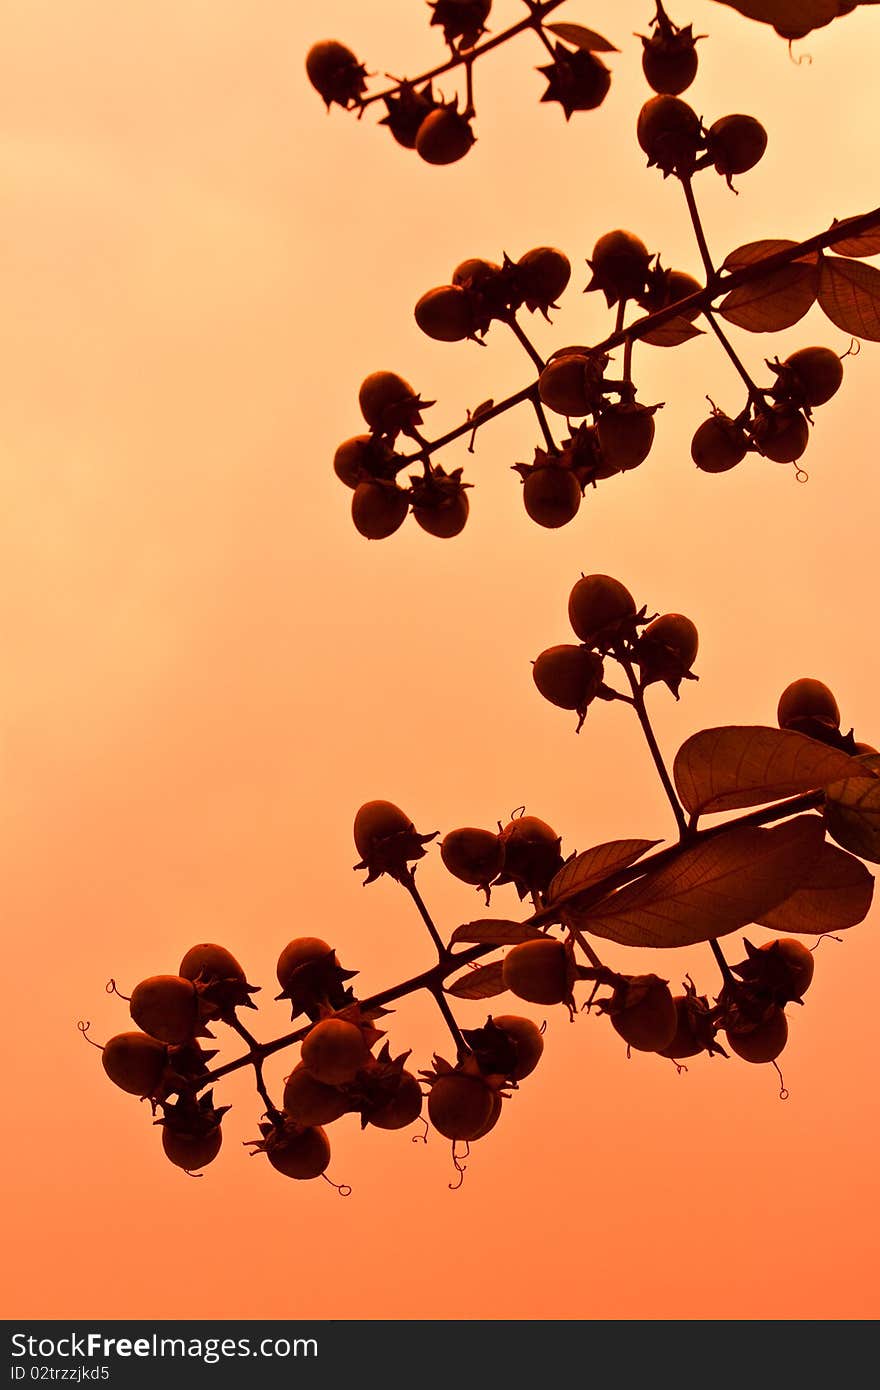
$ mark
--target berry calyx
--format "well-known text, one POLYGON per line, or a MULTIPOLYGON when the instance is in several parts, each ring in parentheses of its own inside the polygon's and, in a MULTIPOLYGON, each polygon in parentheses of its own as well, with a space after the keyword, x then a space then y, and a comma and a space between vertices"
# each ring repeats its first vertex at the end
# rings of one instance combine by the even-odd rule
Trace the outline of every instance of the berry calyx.
POLYGON ((455 51, 465 51, 473 47, 485 31, 485 22, 491 10, 492 0, 429 0, 429 7, 433 10, 430 25, 442 27, 445 41, 455 51))
POLYGON ((395 92, 391 92, 383 98, 388 114, 378 123, 389 128, 394 139, 405 148, 414 150, 419 129, 426 118, 442 104, 435 99, 430 81, 417 92, 411 83, 403 81, 395 92))
POLYGON ((466 489, 472 485, 462 482, 462 469, 458 468, 447 474, 441 465, 429 465, 423 477, 413 478, 410 492, 412 512, 417 524, 428 533, 441 538, 451 538, 461 533, 468 519, 469 505, 466 489))
POLYGON ((386 440, 371 433, 353 437, 341 443, 334 454, 333 466, 335 474, 345 486, 354 489, 363 481, 393 478, 395 471, 394 464, 395 454, 386 440))
POLYGON ((664 16, 654 21, 655 29, 650 37, 641 36, 643 45, 642 64, 644 76, 656 93, 677 96, 691 85, 696 75, 698 67, 698 57, 695 45, 701 36, 694 36, 691 24, 679 29, 664 16))
POLYGON ((746 939, 747 960, 731 968, 752 991, 780 1005, 790 1002, 799 1002, 812 982, 814 971, 814 955, 803 943, 793 938, 780 938, 755 947, 746 939))
POLYGON ((165 1155, 174 1164, 189 1173, 200 1170, 208 1165, 218 1156, 222 1143, 222 1132, 219 1125, 202 1133, 191 1134, 184 1131, 178 1131, 166 1125, 162 1130, 162 1144, 165 1155))
POLYGON ((491 1016, 482 1028, 464 1031, 465 1039, 472 1051, 482 1074, 502 1077, 511 1082, 521 1081, 535 1070, 543 1053, 544 1039, 538 1027, 532 1020, 513 1015, 491 1016))
POLYGON ((772 394, 777 401, 806 409, 824 404, 835 395, 843 380, 843 369, 841 357, 830 349, 819 346, 801 348, 791 354, 781 363, 777 361, 767 363, 778 376, 772 394))
POLYGON ((321 1176, 329 1165, 331 1154, 329 1141, 322 1127, 301 1127, 288 1116, 279 1121, 260 1124, 262 1139, 247 1142, 254 1145, 253 1153, 264 1152, 272 1166, 285 1176, 298 1180, 310 1180, 321 1176))
POLYGON ((420 411, 427 403, 422 402, 412 386, 396 373, 384 369, 368 374, 359 388, 359 405, 365 420, 374 432, 393 437, 403 429, 407 429, 422 422, 420 411))
POLYGON ((365 1122, 383 1130, 397 1130, 408 1126, 418 1119, 421 1114, 423 1105, 423 1094, 417 1078, 403 1069, 397 1076, 393 1090, 386 1091, 385 1096, 377 1105, 367 1107, 363 1112, 365 1122))

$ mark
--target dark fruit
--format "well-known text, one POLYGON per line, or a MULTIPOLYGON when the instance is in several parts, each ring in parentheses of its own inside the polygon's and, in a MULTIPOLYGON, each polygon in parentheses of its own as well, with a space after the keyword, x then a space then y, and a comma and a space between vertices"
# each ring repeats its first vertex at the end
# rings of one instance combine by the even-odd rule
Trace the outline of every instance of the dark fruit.
POLYGON ((439 538, 452 538, 461 533, 465 526, 469 515, 469 500, 466 492, 460 490, 432 505, 414 504, 412 510, 414 519, 423 530, 439 538))
POLYGON ((365 420, 374 431, 385 433, 396 432, 406 423, 418 423, 419 413, 417 408, 418 396, 409 383, 397 374, 386 370, 379 370, 368 375, 361 384, 359 391, 359 405, 365 420))
POLYGON ((112 1082, 127 1093, 141 1097, 152 1095, 158 1086, 166 1066, 167 1056, 167 1046, 157 1039, 142 1032, 127 1032, 115 1036, 108 1040, 102 1051, 102 1063, 105 1071, 112 1082))
POLYGON ((532 1073, 538 1065, 544 1049, 544 1038, 536 1024, 531 1020, 512 1015, 494 1016, 490 1021, 495 1028, 501 1030, 514 1046, 515 1060, 508 1074, 511 1080, 520 1081, 532 1073))
POLYGON ((520 998, 536 1004, 551 1005, 566 1002, 571 994, 570 969, 568 953, 562 942, 552 938, 542 938, 516 945, 505 955, 502 971, 504 986, 520 998))
POLYGON ((582 494, 577 477, 571 469, 550 463, 547 467, 532 468, 525 477, 523 485, 523 499, 526 511, 531 519, 545 528, 556 529, 569 523, 578 512, 582 494))
POLYGON ((569 620, 577 636, 588 646, 606 650, 623 632, 632 627, 637 612, 634 599, 623 584, 607 575, 589 575, 578 580, 571 591, 568 607, 569 620))
POLYGON ((455 342, 463 340, 472 335, 474 329, 471 297, 465 289, 453 284, 438 287, 427 292, 417 302, 414 313, 417 325, 428 336, 438 341, 455 342))
POLYGON ((191 1040, 200 1030, 198 994, 192 981, 179 976, 161 975, 149 978, 136 986, 131 995, 130 1010, 132 1020, 146 1033, 166 1044, 180 1044, 191 1040))
POLYGON ((780 697, 777 710, 777 717, 780 728, 797 730, 806 721, 817 721, 832 729, 840 729, 840 711, 832 691, 822 682, 813 678, 801 678, 788 685, 780 697))
POLYGON ((604 1010, 610 1014, 612 1025, 629 1046, 638 1050, 652 1052, 667 1048, 675 1036, 678 1026, 678 1012, 667 983, 653 975, 627 977, 624 984, 618 987, 604 1010))
POLYGON ((745 1023, 729 1024, 725 1030, 729 1046, 738 1056, 751 1063, 766 1063, 775 1060, 784 1049, 788 1036, 787 1020, 783 1008, 773 1005, 766 1013, 764 1018, 752 1026, 745 1023))
POLYGON ((165 1154, 172 1163, 188 1172, 202 1169, 214 1160, 219 1152, 222 1142, 222 1132, 219 1125, 204 1132, 193 1134, 164 1125, 162 1129, 162 1143, 165 1154))
POLYGON ((512 881, 517 887, 521 895, 543 892, 562 864, 559 836, 547 823, 534 816, 524 815, 509 822, 500 833, 505 855, 503 882, 512 881))
POLYGON ((652 409, 636 403, 622 403, 608 406, 598 419, 598 438, 603 458, 618 471, 626 471, 637 467, 648 457, 654 440, 655 428, 652 409))
POLYGON ((648 157, 648 164, 658 166, 665 175, 677 174, 686 178, 694 171, 698 151, 702 144, 700 121, 696 113, 687 103, 672 95, 658 95, 648 100, 641 109, 637 124, 637 138, 639 144, 648 157))
POLYGON ((331 1155, 329 1142, 323 1129, 317 1126, 301 1129, 292 1122, 288 1122, 283 1128, 274 1130, 265 1139, 265 1151, 272 1166, 284 1175, 297 1180, 309 1180, 321 1176, 329 1165, 331 1155))
POLYGON ((338 41, 326 40, 313 44, 306 57, 306 71, 310 82, 323 98, 328 108, 334 103, 346 108, 359 103, 366 86, 366 69, 357 59, 352 51, 338 41))
POLYGON ((628 299, 638 299, 644 292, 647 280, 649 266, 652 256, 643 242, 632 233, 624 230, 614 230, 603 235, 596 243, 588 263, 592 271, 592 280, 586 289, 603 291, 609 305, 628 299))
POLYGON ((466 1141, 473 1138, 484 1129, 491 1117, 494 1107, 493 1093, 480 1078, 453 1071, 439 1074, 433 1083, 428 1098, 428 1113, 430 1121, 434 1128, 448 1139, 466 1141))
POLYGON ((415 144, 416 152, 427 162, 433 165, 446 165, 456 162, 465 156, 475 142, 470 120, 456 109, 455 104, 442 106, 427 116, 419 128, 415 144))
POLYGON ((516 279, 526 305, 529 310, 539 309, 546 312, 552 306, 568 285, 571 273, 571 267, 568 257, 561 251, 548 247, 537 247, 520 257, 516 265, 516 279))
POLYGON ((691 445, 691 456, 698 468, 708 473, 719 473, 730 470, 740 463, 748 451, 748 442, 742 429, 725 415, 716 412, 700 425, 694 435, 691 445))
POLYGON ((809 439, 809 429, 807 421, 801 412, 788 406, 774 405, 757 415, 752 425, 752 439, 759 452, 773 461, 785 463, 796 461, 805 452, 809 439))
POLYGON ((533 664, 532 672, 534 681, 541 695, 551 703, 562 709, 584 711, 597 694, 603 678, 603 662, 601 656, 580 646, 560 644, 542 652, 533 664))
POLYGON ((557 42, 554 46, 554 61, 537 69, 547 78, 548 86, 541 98, 541 102, 557 102, 562 105, 567 121, 575 111, 592 110, 602 104, 610 88, 611 73, 596 54, 583 50, 572 51, 557 42))
POLYGON ((302 1062, 286 1080, 282 1104, 284 1111, 298 1124, 304 1127, 327 1125, 340 1118, 350 1108, 347 1099, 337 1088, 316 1079, 302 1062))
POLYGON ((708 132, 707 139, 708 152, 718 172, 728 177, 748 171, 759 162, 767 147, 767 133, 763 126, 752 116, 736 114, 723 117, 713 123, 708 132))
POLYGON ((398 530, 405 520, 409 507, 409 496, 393 482, 363 481, 356 486, 352 499, 352 518, 357 531, 367 539, 376 540, 387 538, 398 530))
POLYGON ((450 831, 440 844, 441 859, 449 872, 462 881, 473 886, 486 887, 501 872, 504 861, 504 850, 499 836, 491 831, 475 828, 466 827, 450 831))
POLYGON ((386 1130, 395 1130, 404 1128, 418 1119, 422 1111, 423 1095, 417 1078, 404 1070, 400 1075, 398 1089, 385 1103, 367 1113, 367 1121, 375 1127, 386 1130))
POLYGON ((337 962, 331 946, 321 939, 309 937, 293 939, 281 952, 277 965, 277 977, 283 991, 289 988, 295 972, 303 966, 321 961, 331 961, 335 966, 337 962))
POLYGON ((661 24, 651 36, 642 38, 643 46, 642 65, 645 78, 656 93, 677 96, 691 85, 696 75, 698 67, 698 58, 695 46, 696 41, 690 25, 678 30, 669 24, 664 28, 661 24))
POLYGON ((362 1031, 357 1025, 342 1019, 328 1018, 314 1025, 303 1040, 301 1052, 302 1062, 314 1078, 328 1086, 344 1085, 352 1081, 359 1070, 370 1061, 370 1050, 362 1031))
POLYGON ((813 407, 826 403, 839 390, 843 377, 842 359, 830 349, 818 346, 801 348, 789 355, 782 365, 794 379, 793 383, 800 396, 803 405, 813 407))

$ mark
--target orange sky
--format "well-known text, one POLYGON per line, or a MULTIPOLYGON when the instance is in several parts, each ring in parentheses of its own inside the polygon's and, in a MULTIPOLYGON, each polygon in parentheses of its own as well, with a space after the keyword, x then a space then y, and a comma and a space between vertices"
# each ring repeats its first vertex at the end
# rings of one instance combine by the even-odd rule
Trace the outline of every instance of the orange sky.
MULTIPOLYGON (((103 983, 172 971, 193 941, 218 940, 237 954, 267 1001, 253 1027, 266 1038, 290 1026, 271 998, 276 954, 292 935, 324 935, 370 991, 427 965, 431 944, 388 879, 364 891, 352 871, 351 818, 364 799, 393 798, 426 830, 492 824, 521 803, 559 828, 567 852, 618 836, 669 836, 672 820, 626 708, 598 708, 576 741, 571 718, 537 698, 528 660, 567 639, 566 596, 581 570, 616 574, 651 608, 685 611, 701 628, 700 684, 653 698, 658 734, 669 753, 695 728, 726 722, 773 722, 779 690, 800 674, 827 680, 859 737, 880 743, 875 694, 876 347, 847 360, 844 389, 818 413, 800 487, 789 469, 754 458, 723 478, 696 474, 688 443, 710 396, 733 414, 742 404, 734 371, 708 337, 671 352, 635 349, 640 399, 666 401, 649 463, 593 493, 565 531, 545 532, 526 520, 512 463, 530 458, 538 433, 526 408, 485 429, 476 456, 449 451, 476 485, 464 536, 440 543, 409 522, 391 541, 370 545, 355 533, 330 461, 337 442, 360 429, 356 387, 370 369, 393 367, 437 402, 427 428, 448 429, 478 402, 525 384, 529 364, 493 327, 487 349, 431 343, 415 329, 411 305, 464 258, 557 243, 577 267, 554 329, 534 328, 543 349, 600 338, 609 324, 597 295, 583 300, 584 260, 601 232, 628 226, 673 265, 700 271, 679 189, 646 169, 633 132, 646 89, 632 30, 647 27, 651 5, 592 1, 571 14, 617 41, 612 92, 601 111, 572 117, 540 103, 539 44, 526 35, 477 67, 478 145, 459 166, 431 169, 365 120, 325 115, 302 70, 309 43, 332 34, 350 43, 373 71, 421 71, 443 52, 418 4, 332 0, 322 7, 195 0, 127 4, 6 0, 0 49, 3 321, 0 330, 3 695, 2 899, 7 938, 6 1190, 9 1196, 7 1317, 864 1318, 877 1316, 876 940, 870 921, 820 949, 807 1007, 793 1010, 783 1105, 773 1069, 699 1058, 682 1077, 655 1056, 633 1058, 607 1024, 551 1012, 545 1056, 451 1194, 448 1145, 335 1125, 330 1175, 355 1189, 343 1202, 324 1183, 291 1184, 238 1145, 255 1134, 260 1103, 239 1073, 217 1097, 232 1103, 223 1155, 197 1184, 166 1163, 144 1107, 112 1088, 73 1025, 86 1016, 100 1040, 131 1025, 103 983)), ((768 155, 732 195, 713 173, 698 190, 716 254, 759 236, 803 236, 874 203, 877 13, 858 12, 798 46, 814 59, 796 66, 772 33, 704 0, 673 15, 711 33, 690 99, 705 118, 747 110, 769 127, 768 155)), ((423 892, 446 930, 480 913, 478 896, 446 875, 435 852, 419 871, 423 892)), ((797 327, 766 339, 736 335, 748 364, 817 340, 844 351, 847 339, 815 310, 797 327)), ((387 1021, 395 1049, 449 1050, 436 1011, 412 999, 387 1021)), ((718 986, 708 949, 612 958, 613 964, 718 986)), ((520 15, 514 0, 495 0, 495 28, 520 15)), ((516 896, 504 889, 494 906, 513 914, 516 896)), ((475 1026, 488 1010, 470 1004, 461 1019, 475 1026)))

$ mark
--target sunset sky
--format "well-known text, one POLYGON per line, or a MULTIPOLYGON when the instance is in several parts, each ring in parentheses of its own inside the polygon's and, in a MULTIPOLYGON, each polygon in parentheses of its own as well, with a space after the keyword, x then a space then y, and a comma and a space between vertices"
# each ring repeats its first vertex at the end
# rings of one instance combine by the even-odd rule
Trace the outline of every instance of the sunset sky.
MULTIPOLYGON (((635 720, 624 705, 593 708, 584 727, 537 696, 528 664, 545 646, 568 641, 567 594, 582 571, 617 575, 650 610, 685 612, 700 627, 699 682, 649 700, 668 757, 696 729, 724 723, 773 724, 780 690, 799 675, 827 681, 858 738, 880 745, 876 611, 878 345, 846 359, 844 388, 817 413, 800 486, 792 469, 753 456, 724 477, 698 474, 688 447, 712 400, 733 415, 743 404, 740 379, 709 335, 673 351, 637 346, 633 366, 641 401, 660 402, 655 449, 642 469, 599 486, 565 530, 542 530, 526 518, 513 463, 530 460, 540 435, 523 406, 443 456, 475 485, 464 535, 441 542, 408 523, 384 543, 361 539, 331 462, 336 444, 363 429, 356 390, 370 370, 398 370, 430 401, 424 429, 437 435, 531 379, 523 350, 495 324, 485 346, 433 343, 416 329, 412 305, 464 258, 559 245, 575 268, 554 325, 528 324, 541 350, 599 340, 613 325, 583 263, 602 232, 629 227, 671 266, 701 273, 680 186, 647 168, 633 132, 647 88, 633 31, 648 32, 650 0, 573 0, 559 15, 592 26, 621 48, 605 105, 566 122, 558 105, 541 104, 543 48, 527 33, 476 65, 477 145, 460 164, 433 169, 375 125, 324 105, 305 80, 304 54, 316 38, 345 40, 374 73, 417 74, 443 59, 445 45, 418 0, 327 0, 322 6, 237 0, 5 0, 0 7, 0 179, 3 203, 0 386, 2 713, 2 911, 6 934, 7 1318, 876 1318, 878 1311, 877 915, 820 949, 805 1008, 791 1007, 783 1104, 773 1068, 698 1056, 684 1076, 658 1057, 627 1052, 606 1021, 504 1001, 503 1009, 549 1020, 544 1058, 471 1157, 457 1193, 447 1141, 333 1125, 330 1177, 354 1188, 345 1201, 323 1182, 291 1183, 240 1145, 256 1135, 261 1104, 244 1072, 216 1090, 229 1112, 222 1155, 198 1182, 166 1163, 146 1105, 114 1088, 74 1025, 87 1018, 98 1041, 134 1026, 104 985, 172 972, 195 941, 222 942, 263 989, 252 1029, 266 1040, 291 1027, 275 986, 275 959, 292 936, 325 937, 368 994, 429 965, 432 946, 404 894, 387 879, 362 889, 350 827, 362 801, 391 798, 425 831, 494 825, 522 805, 558 828, 566 854, 615 837, 670 838, 675 828, 635 720)), ((860 10, 794 46, 711 0, 675 0, 672 17, 707 35, 690 101, 708 123, 729 111, 755 114, 770 131, 766 158, 730 192, 712 171, 696 190, 715 257, 757 237, 804 237, 875 204, 877 9, 860 10)), ((451 1046, 432 1001, 415 997, 385 1020, 392 1046, 422 1067, 451 1046)), ((815 308, 795 328, 762 337, 731 331, 749 368, 768 381, 762 359, 818 342, 844 353, 849 340, 815 308)), ((704 946, 674 953, 608 950, 610 964, 718 992, 718 971, 704 946)), ((446 875, 435 849, 418 870, 422 890, 444 932, 483 913, 478 893, 446 875)), ((493 32, 523 15, 517 0, 494 0, 493 32)), ((297 1055, 284 1052, 266 1070, 275 1094, 297 1055)), ((517 916, 516 893, 501 888, 491 910, 517 916)), ((488 1007, 465 1004, 462 1023, 479 1026, 488 1007)))

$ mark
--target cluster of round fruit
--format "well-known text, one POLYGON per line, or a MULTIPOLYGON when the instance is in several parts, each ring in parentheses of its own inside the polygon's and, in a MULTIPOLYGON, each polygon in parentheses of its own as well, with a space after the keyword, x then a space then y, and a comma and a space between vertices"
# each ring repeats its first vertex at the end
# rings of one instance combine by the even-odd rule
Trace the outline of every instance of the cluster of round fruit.
POLYGON ((422 475, 411 476, 408 487, 400 487, 396 477, 410 460, 396 453, 393 445, 401 432, 419 440, 418 425, 422 420, 421 411, 433 402, 424 402, 405 379, 391 371, 375 371, 364 380, 359 391, 359 405, 371 432, 355 436, 340 444, 334 455, 334 470, 338 478, 352 490, 352 518, 359 533, 370 540, 387 538, 399 529, 410 511, 421 528, 430 534, 448 539, 462 532, 469 514, 467 489, 471 486, 463 481, 461 467, 447 473, 441 465, 424 461, 422 475))
POLYGON ((645 607, 638 609, 630 592, 617 580, 605 575, 581 576, 570 593, 568 608, 569 621, 581 644, 560 644, 543 651, 533 663, 533 679, 541 695, 554 705, 577 713, 580 730, 590 705, 596 698, 613 699, 619 696, 604 684, 604 658, 610 657, 638 670, 638 689, 663 681, 677 697, 682 679, 696 679, 691 670, 698 651, 698 632, 693 622, 683 614, 666 613, 647 620, 645 607))
POLYGON ((698 428, 692 440, 691 455, 698 468, 709 473, 726 472, 739 464, 750 450, 781 463, 796 462, 805 452, 809 439, 809 423, 812 419, 812 409, 825 403, 835 395, 843 379, 842 358, 830 348, 810 346, 795 351, 782 361, 777 358, 766 363, 776 376, 773 386, 748 402, 744 411, 733 419, 716 408, 698 428))
POLYGON ((707 128, 692 107, 677 96, 659 93, 647 101, 640 110, 636 131, 638 143, 648 158, 648 165, 660 168, 665 178, 673 174, 687 181, 697 171, 712 167, 731 184, 733 176, 747 172, 757 165, 766 150, 768 134, 757 118, 743 114, 732 114, 720 118, 707 128))
POLYGON ((511 819, 496 832, 474 827, 463 827, 452 830, 441 840, 440 851, 445 868, 456 878, 485 892, 488 904, 491 887, 509 883, 514 885, 520 898, 536 898, 546 891, 564 861, 561 851, 561 838, 549 824, 534 816, 522 814, 511 819))
POLYGON ((784 1008, 787 1002, 800 1002, 812 979, 814 962, 811 952, 796 939, 780 938, 756 948, 746 941, 747 960, 730 969, 714 1005, 688 981, 682 994, 674 997, 667 982, 654 975, 623 975, 601 966, 576 966, 570 943, 546 935, 514 946, 504 956, 502 977, 505 988, 528 1002, 544 1005, 563 1004, 574 1010, 573 985, 579 979, 594 983, 588 1006, 610 1017, 612 1025, 629 1047, 680 1061, 704 1052, 726 1054, 716 1039, 723 1030, 730 1049, 746 1061, 760 1063, 774 1061, 786 1045, 788 1030, 784 1008), (596 1001, 596 991, 603 986, 611 989, 610 995, 596 1001))

